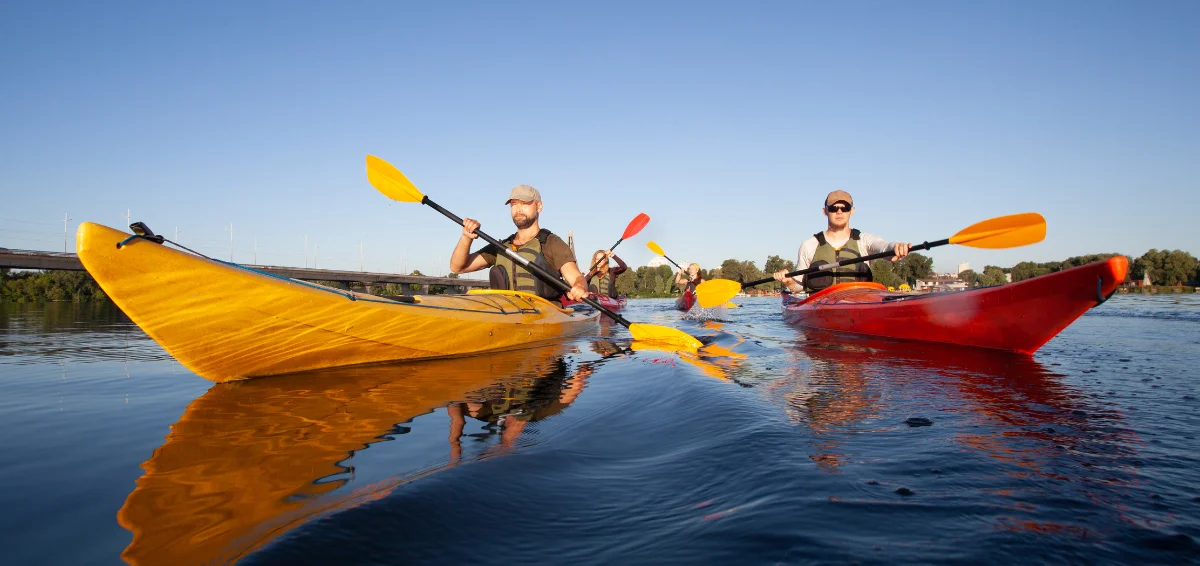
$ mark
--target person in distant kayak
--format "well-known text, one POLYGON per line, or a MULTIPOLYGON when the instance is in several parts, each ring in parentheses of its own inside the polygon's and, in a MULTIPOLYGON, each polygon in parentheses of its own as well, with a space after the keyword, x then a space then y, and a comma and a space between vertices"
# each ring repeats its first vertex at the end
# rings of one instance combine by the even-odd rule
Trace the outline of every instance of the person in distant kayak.
MULTIPOLYGON (((578 268, 574 254, 568 245, 558 236, 539 226, 539 217, 543 204, 539 191, 528 185, 518 185, 512 189, 507 202, 517 231, 501 242, 531 262, 561 276, 572 287, 566 295, 569 299, 577 301, 587 296, 586 280, 578 268)), ((449 267, 452 273, 470 273, 489 267, 489 288, 529 292, 550 300, 559 300, 564 295, 556 288, 543 282, 491 243, 475 253, 470 253, 471 241, 478 237, 475 231, 481 224, 475 220, 464 217, 462 235, 452 254, 449 267)))
MULTIPOLYGON (((854 208, 852 197, 847 191, 836 190, 826 196, 823 212, 827 219, 827 228, 803 242, 799 249, 795 270, 800 270, 886 251, 894 251, 893 262, 907 255, 911 245, 907 243, 889 242, 879 237, 850 228, 850 221, 854 208)), ((784 284, 789 291, 795 293, 819 291, 837 283, 856 281, 874 281, 868 261, 808 275, 801 281, 786 276, 787 270, 780 270, 772 274, 774 278, 784 284)))
POLYGON ((690 293, 694 295, 696 286, 703 282, 704 280, 700 273, 700 266, 696 263, 690 263, 685 273, 682 269, 676 274, 675 284, 679 286, 685 295, 690 293))
POLYGON ((586 275, 586 279, 589 292, 614 298, 618 298, 616 283, 617 278, 628 269, 626 264, 610 250, 598 250, 593 256, 591 263, 598 266, 586 275), (609 261, 616 261, 616 267, 610 267, 609 261))

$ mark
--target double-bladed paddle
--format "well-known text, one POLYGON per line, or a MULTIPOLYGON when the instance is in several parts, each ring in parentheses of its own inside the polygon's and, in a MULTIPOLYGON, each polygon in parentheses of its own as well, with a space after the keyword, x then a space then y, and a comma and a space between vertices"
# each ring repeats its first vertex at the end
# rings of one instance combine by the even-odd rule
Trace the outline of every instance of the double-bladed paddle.
MULTIPOLYGON (((378 190, 386 196, 396 201, 421 203, 432 208, 458 224, 463 225, 462 219, 434 202, 421 192, 396 168, 380 158, 368 155, 366 159, 368 180, 378 190)), ((586 296, 583 301, 620 324, 628 328, 634 339, 666 343, 688 349, 697 349, 703 345, 699 340, 674 328, 638 323, 632 323, 586 296)), ((564 292, 568 292, 572 287, 554 275, 528 260, 482 231, 476 230, 477 235, 503 252, 544 282, 553 286, 564 292)))
MULTIPOLYGON (((1042 215, 1035 213, 1022 213, 994 218, 971 225, 949 238, 933 242, 925 242, 911 247, 910 251, 924 250, 948 244, 954 244, 977 248, 994 249, 1012 248, 1037 243, 1044 239, 1046 232, 1046 222, 1042 215)), ((696 290, 697 300, 703 308, 708 308, 725 303, 743 289, 774 281, 772 277, 745 283, 722 279, 713 279, 700 284, 696 290)), ((891 257, 896 254, 893 250, 831 263, 787 273, 788 278, 831 270, 837 267, 891 257)))
MULTIPOLYGON (((644 213, 639 213, 628 225, 622 236, 612 245, 608 251, 612 251, 624 240, 632 237, 641 231, 650 221, 650 217, 644 213)), ((606 259, 602 259, 594 263, 584 274, 590 273, 598 267, 606 259)))
POLYGON ((656 242, 652 241, 648 241, 647 244, 648 249, 654 253, 663 257, 673 265, 680 270, 684 269, 680 265, 666 255, 663 250, 656 242))

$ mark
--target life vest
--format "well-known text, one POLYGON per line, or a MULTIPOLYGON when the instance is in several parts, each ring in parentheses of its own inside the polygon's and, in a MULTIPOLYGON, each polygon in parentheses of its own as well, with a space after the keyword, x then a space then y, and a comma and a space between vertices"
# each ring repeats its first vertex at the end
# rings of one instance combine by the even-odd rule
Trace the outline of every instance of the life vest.
POLYGON ((589 292, 601 295, 605 295, 616 298, 615 287, 610 271, 603 274, 593 276, 588 282, 588 286, 589 292))
MULTIPOLYGON (((830 270, 809 274, 804 277, 804 288, 811 293, 827 288, 837 283, 860 281, 874 281, 868 262, 847 266, 834 268, 830 270)), ((858 244, 860 237, 860 231, 852 228, 850 238, 841 248, 835 248, 826 240, 824 232, 820 232, 814 235, 819 243, 809 268, 814 268, 835 262, 859 258, 862 254, 858 244)))
MULTIPOLYGON (((489 288, 495 289, 521 291, 532 293, 552 301, 557 300, 563 295, 558 289, 544 283, 524 267, 518 264, 503 251, 496 254, 495 264, 489 271, 489 288)), ((556 271, 549 264, 542 252, 542 248, 552 234, 549 230, 541 229, 536 236, 515 250, 522 257, 552 273, 556 271)), ((512 249, 516 233, 500 242, 512 249)))

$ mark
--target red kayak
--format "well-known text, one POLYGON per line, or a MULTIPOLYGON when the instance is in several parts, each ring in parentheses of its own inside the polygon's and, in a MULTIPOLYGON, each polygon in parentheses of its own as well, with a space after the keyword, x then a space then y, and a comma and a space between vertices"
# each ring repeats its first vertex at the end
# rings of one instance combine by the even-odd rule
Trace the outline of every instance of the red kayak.
POLYGON ((605 295, 589 294, 589 297, 598 302, 602 306, 613 311, 618 311, 624 308, 627 303, 627 298, 623 296, 615 298, 605 295))
POLYGON ((799 300, 783 294, 784 321, 808 328, 883 337, 938 342, 1032 354, 1089 309, 1105 301, 1125 279, 1129 261, 1123 255, 1110 259, 1010 284, 949 293, 917 294, 890 292, 878 283, 859 282, 838 284, 799 300))
MULTIPOLYGON (((627 303, 627 298, 623 296, 615 298, 605 295, 601 295, 594 293, 589 293, 588 297, 607 309, 613 311, 617 311, 623 309, 627 303)), ((565 295, 559 299, 564 307, 571 307, 577 309, 592 309, 587 304, 577 301, 570 300, 565 295)))
POLYGON ((693 290, 689 288, 675 301, 675 309, 682 311, 689 311, 694 305, 696 301, 695 294, 693 290))

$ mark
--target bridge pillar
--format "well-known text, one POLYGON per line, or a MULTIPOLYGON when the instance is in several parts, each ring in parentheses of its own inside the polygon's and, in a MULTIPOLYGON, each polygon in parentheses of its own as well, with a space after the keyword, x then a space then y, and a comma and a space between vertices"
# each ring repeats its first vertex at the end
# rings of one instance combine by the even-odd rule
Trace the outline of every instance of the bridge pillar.
POLYGON ((368 294, 375 294, 374 291, 374 286, 372 283, 366 282, 367 283, 363 283, 364 289, 364 291, 368 294))

